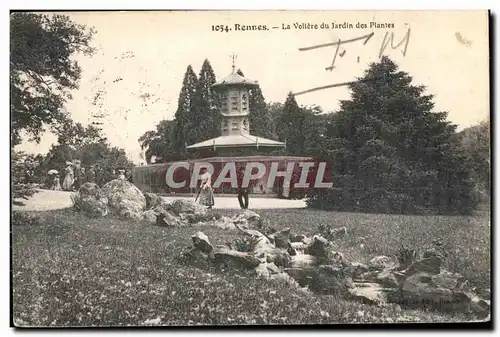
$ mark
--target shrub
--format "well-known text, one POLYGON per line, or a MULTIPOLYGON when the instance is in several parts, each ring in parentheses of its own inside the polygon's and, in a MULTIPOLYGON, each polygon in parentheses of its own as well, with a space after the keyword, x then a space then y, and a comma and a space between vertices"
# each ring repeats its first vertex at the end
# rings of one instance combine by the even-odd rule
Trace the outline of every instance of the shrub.
POLYGON ((242 252, 252 252, 254 251, 256 246, 260 240, 260 238, 256 237, 245 237, 241 238, 236 238, 233 242, 231 246, 236 250, 242 252))
POLYGON ((11 222, 13 226, 29 226, 38 225, 39 223, 39 218, 35 215, 31 214, 28 212, 17 211, 13 211, 12 214, 11 222))

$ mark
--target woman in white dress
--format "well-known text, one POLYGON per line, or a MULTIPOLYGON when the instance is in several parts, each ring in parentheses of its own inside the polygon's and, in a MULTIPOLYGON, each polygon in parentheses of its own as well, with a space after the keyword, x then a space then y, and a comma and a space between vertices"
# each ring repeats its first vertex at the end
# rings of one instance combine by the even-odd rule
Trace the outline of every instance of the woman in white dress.
POLYGON ((201 173, 202 173, 201 178, 199 202, 201 204, 208 207, 210 210, 214 205, 214 199, 213 192, 211 184, 211 174, 204 168, 202 168, 201 173))
POLYGON ((62 186, 62 189, 66 191, 69 191, 73 189, 74 177, 74 173, 73 169, 71 165, 68 165, 65 170, 66 175, 65 176, 62 186))

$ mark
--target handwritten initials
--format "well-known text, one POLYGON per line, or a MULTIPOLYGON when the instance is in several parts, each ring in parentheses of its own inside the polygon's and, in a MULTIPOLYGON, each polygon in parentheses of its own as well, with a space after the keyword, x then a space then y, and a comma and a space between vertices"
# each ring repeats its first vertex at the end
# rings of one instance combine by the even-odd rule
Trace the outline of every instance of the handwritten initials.
MULTIPOLYGON (((310 47, 299 48, 299 51, 305 51, 332 46, 336 46, 336 48, 332 63, 330 66, 324 69, 328 71, 332 71, 335 67, 335 63, 337 59, 337 56, 343 57, 346 53, 345 49, 339 53, 340 47, 341 45, 350 43, 362 40, 364 40, 363 45, 366 45, 368 42, 375 34, 373 31, 372 33, 359 37, 347 40, 342 41, 341 39, 335 42, 312 46, 310 47)), ((404 44, 404 47, 402 51, 403 56, 406 56, 408 46, 410 38, 410 33, 411 31, 409 27, 406 34, 404 37, 398 44, 394 45, 394 33, 386 32, 383 40, 381 46, 379 53, 379 58, 381 58, 386 49, 389 44, 393 50, 399 48, 404 44)), ((344 86, 349 85, 357 81, 350 81, 352 82, 347 82, 324 86, 314 88, 304 91, 293 94, 295 95, 299 95, 315 91, 322 90, 330 88, 344 86)), ((359 61, 359 55, 357 59, 359 61)))

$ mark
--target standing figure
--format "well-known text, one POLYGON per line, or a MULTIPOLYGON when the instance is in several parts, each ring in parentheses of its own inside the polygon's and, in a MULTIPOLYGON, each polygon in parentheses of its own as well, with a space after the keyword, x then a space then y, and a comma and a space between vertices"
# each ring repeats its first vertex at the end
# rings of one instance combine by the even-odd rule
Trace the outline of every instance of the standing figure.
POLYGON ((89 170, 87 171, 86 176, 86 181, 92 183, 96 183, 96 176, 94 168, 91 166, 89 170))
POLYGON ((74 181, 74 172, 71 164, 68 164, 68 165, 65 170, 65 175, 66 173, 64 180, 63 179, 62 189, 68 191, 72 190, 74 181))
POLYGON ((61 190, 60 179, 59 174, 56 174, 53 179, 52 185, 51 188, 53 190, 59 191, 61 190))
POLYGON ((86 181, 87 183, 87 179, 85 167, 81 167, 80 172, 81 182, 82 186, 86 181))
POLYGON ((242 165, 238 170, 237 174, 238 192, 238 201, 241 209, 248 209, 249 201, 249 195, 248 186, 243 186, 244 171, 245 171, 244 167, 242 165))
POLYGON ((206 168, 202 168, 201 173, 202 173, 201 177, 200 192, 199 199, 199 203, 203 205, 208 207, 208 209, 211 209, 214 205, 214 200, 213 191, 211 185, 211 175, 207 170, 206 168))
POLYGON ((125 170, 121 169, 117 171, 119 172, 118 176, 118 179, 123 180, 125 180, 125 170))

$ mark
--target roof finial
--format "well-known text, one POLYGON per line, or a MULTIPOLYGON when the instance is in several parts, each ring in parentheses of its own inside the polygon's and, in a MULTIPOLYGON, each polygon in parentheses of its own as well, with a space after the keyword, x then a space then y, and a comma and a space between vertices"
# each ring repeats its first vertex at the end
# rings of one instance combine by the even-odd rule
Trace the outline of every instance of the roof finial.
POLYGON ((231 57, 232 59, 232 73, 235 73, 235 62, 237 58, 237 56, 234 52, 231 57))

